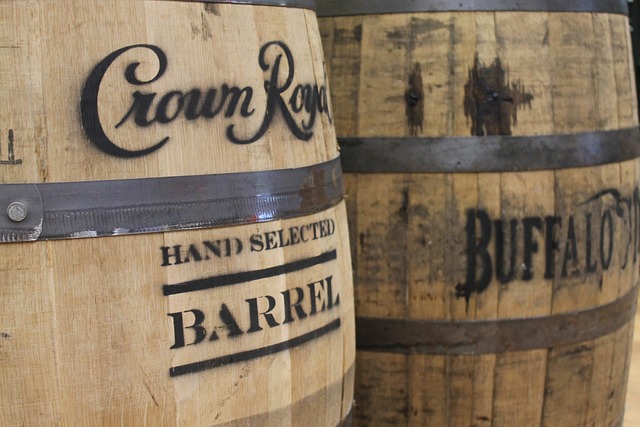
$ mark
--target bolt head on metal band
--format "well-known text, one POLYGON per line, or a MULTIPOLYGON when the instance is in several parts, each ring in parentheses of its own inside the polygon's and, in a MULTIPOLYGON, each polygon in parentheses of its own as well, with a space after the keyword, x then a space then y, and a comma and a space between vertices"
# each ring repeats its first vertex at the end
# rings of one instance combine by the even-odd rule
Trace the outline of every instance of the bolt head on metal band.
POLYGON ((10 220, 14 222, 21 222, 25 220, 27 216, 27 207, 23 203, 19 202, 13 202, 8 206, 7 210, 7 214, 10 220))
POLYGON ((0 187, 0 206, 6 207, 6 215, 0 215, 0 243, 7 242, 15 242, 35 240, 39 237, 42 230, 43 212, 43 206, 41 196, 36 185, 32 184, 2 184, 0 187))

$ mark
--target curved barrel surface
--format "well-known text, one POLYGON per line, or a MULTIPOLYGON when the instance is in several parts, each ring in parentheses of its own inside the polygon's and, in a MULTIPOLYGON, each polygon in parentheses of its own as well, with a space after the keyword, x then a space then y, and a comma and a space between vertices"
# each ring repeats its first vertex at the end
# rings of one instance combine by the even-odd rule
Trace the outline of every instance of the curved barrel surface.
POLYGON ((352 403, 355 349, 352 280, 343 183, 313 2, 304 0, 260 1, 154 1, 84 0, 27 2, 10 0, 0 3, 0 268, 2 272, 0 323, 0 425, 181 425, 185 426, 240 425, 335 427, 349 421, 352 403))
POLYGON ((318 10, 337 133, 343 159, 354 268, 357 343, 355 424, 360 425, 517 426, 616 426, 622 423, 638 283, 640 209, 637 105, 625 2, 551 2, 447 1, 349 2, 319 1, 318 10))

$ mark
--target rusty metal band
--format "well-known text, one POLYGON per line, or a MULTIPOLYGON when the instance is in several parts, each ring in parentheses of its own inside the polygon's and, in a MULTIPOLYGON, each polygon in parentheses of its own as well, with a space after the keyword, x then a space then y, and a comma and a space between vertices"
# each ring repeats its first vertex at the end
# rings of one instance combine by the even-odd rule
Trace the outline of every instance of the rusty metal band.
POLYGON ((236 4, 264 6, 271 6, 293 8, 302 8, 316 11, 316 0, 185 0, 188 1, 202 3, 236 4))
POLYGON ((356 341, 358 350, 377 352, 409 354, 454 355, 487 354, 529 350, 547 348, 593 340, 617 331, 634 319, 638 297, 638 286, 635 286, 631 291, 614 302, 587 310, 544 317, 524 318, 482 321, 445 321, 360 317, 356 317, 356 341))
POLYGON ((628 7, 627 0, 393 0, 317 0, 317 17, 330 17, 358 15, 409 13, 430 12, 459 12, 468 11, 473 12, 478 11, 501 12, 519 11, 532 12, 577 12, 604 13, 628 15, 628 7))
POLYGON ((528 171, 584 167, 623 162, 640 157, 640 130, 636 127, 621 130, 544 136, 492 136, 470 137, 414 138, 339 138, 343 172, 368 173, 390 173, 503 172, 528 171))
POLYGON ((344 196, 340 162, 338 158, 327 162, 302 168, 257 172, 103 181, 31 184, 0 184, 0 242, 10 242, 107 236, 238 225, 298 217, 320 212, 338 204, 344 196))

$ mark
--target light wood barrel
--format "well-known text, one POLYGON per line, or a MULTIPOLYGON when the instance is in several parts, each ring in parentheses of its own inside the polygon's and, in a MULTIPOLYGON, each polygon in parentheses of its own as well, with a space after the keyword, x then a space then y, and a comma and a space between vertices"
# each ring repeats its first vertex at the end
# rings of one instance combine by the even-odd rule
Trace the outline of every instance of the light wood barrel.
POLYGON ((370 426, 621 426, 638 289, 640 208, 637 105, 625 1, 368 1, 319 1, 318 13, 345 179, 354 271, 356 318, 356 425, 370 426))
POLYGON ((0 252, 0 424, 4 426, 161 426, 336 426, 348 423, 352 402, 355 348, 351 266, 341 169, 329 105, 321 45, 313 2, 305 0, 209 1, 96 0, 36 1, 7 0, 0 2, 0 252))

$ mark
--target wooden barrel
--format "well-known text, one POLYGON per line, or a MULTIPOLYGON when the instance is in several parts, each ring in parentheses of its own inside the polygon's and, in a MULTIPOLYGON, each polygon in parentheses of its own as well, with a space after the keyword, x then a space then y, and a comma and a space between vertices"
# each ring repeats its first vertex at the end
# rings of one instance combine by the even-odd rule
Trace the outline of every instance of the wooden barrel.
POLYGON ((318 2, 318 13, 345 179, 354 272, 356 316, 356 424, 376 426, 621 426, 638 285, 640 208, 637 105, 625 1, 387 1, 318 2))
POLYGON ((307 0, 199 1, 46 0, 35 2, 8 0, 0 2, 0 266, 0 424, 4 426, 71 425, 297 426, 304 425, 335 427, 348 421, 352 400, 355 349, 351 266, 341 172, 326 85, 321 45, 313 2, 307 0))

